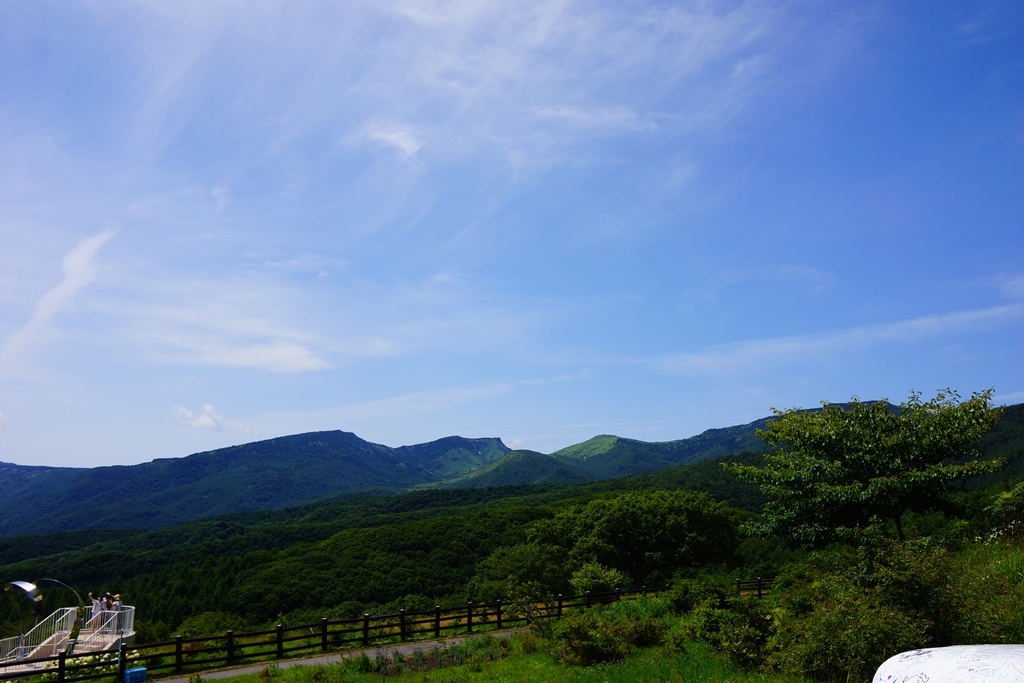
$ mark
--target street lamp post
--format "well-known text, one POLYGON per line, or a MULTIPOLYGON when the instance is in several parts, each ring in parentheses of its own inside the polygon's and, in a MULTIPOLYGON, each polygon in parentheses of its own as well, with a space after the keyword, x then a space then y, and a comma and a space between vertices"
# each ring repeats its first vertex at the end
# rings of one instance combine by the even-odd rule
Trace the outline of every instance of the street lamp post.
POLYGON ((51 578, 43 578, 38 580, 50 582, 60 585, 72 591, 76 597, 78 603, 75 620, 69 638, 66 654, 71 655, 77 643, 77 638, 82 628, 84 622, 85 608, 84 603, 80 595, 71 587, 61 581, 51 578))
MULTIPOLYGON (((78 604, 76 612, 76 617, 71 631, 69 635, 68 646, 66 650, 66 654, 71 655, 77 643, 77 638, 84 622, 85 607, 81 597, 76 590, 63 582, 52 578, 37 579, 37 583, 45 581, 57 584, 66 588, 75 594, 78 604)), ((9 582, 8 591, 12 585, 25 591, 30 598, 37 602, 42 601, 42 596, 37 585, 32 583, 21 581, 9 582)), ((19 623, 20 621, 20 606, 19 608, 19 623)), ((20 623, 18 628, 21 629, 20 623)))
POLYGON ((30 583, 21 581, 14 581, 8 583, 5 587, 5 592, 9 592, 11 601, 16 607, 19 619, 19 640, 17 652, 17 658, 20 662, 24 655, 23 649, 24 647, 24 630, 21 610, 20 609, 20 603, 16 597, 12 589, 17 588, 25 591, 30 598, 33 598, 36 590, 36 586, 30 583))

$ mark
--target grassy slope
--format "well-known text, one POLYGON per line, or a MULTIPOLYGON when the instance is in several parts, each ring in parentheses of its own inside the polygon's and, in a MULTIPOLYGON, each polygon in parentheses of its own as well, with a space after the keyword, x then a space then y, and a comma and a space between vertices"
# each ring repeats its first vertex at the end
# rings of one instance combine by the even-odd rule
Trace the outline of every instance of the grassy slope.
MULTIPOLYGON (((785 675, 742 671, 700 643, 689 643, 683 652, 675 652, 666 648, 652 647, 637 650, 621 662, 594 665, 587 667, 561 664, 542 652, 523 652, 523 647, 513 639, 510 657, 491 659, 496 648, 480 647, 476 655, 470 655, 464 665, 406 674, 403 678, 448 683, 544 683, 556 681, 567 683, 635 683, 639 681, 663 681, 669 683, 807 683, 807 679, 785 675)), ((317 683, 325 680, 352 683, 372 683, 384 680, 381 673, 357 673, 344 664, 276 668, 271 666, 264 671, 225 679, 230 683, 317 683)), ((413 662, 410 656, 405 661, 411 666, 413 662)), ((377 651, 368 654, 373 658, 377 651)))
POLYGON ((544 484, 561 484, 566 485, 590 481, 594 478, 586 470, 570 460, 527 450, 516 450, 508 453, 498 460, 448 485, 458 488, 482 488, 500 486, 544 484))
POLYGON ((600 435, 580 444, 573 445, 555 452, 553 456, 574 460, 594 478, 614 478, 655 471, 684 464, 721 457, 747 451, 754 452, 767 450, 767 446, 756 436, 756 430, 764 427, 768 421, 762 419, 749 424, 719 429, 712 429, 690 438, 665 442, 646 442, 609 435, 600 435))
POLYGON ((401 461, 423 468, 437 479, 445 479, 463 475, 481 466, 497 460, 507 454, 510 450, 499 438, 466 439, 461 437, 447 437, 430 443, 396 448, 395 453, 401 461))

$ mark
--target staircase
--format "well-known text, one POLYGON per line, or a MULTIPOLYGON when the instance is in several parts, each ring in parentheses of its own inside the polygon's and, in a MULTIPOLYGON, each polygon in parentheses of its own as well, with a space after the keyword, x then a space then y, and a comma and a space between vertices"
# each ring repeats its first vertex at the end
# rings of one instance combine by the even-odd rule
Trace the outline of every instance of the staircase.
POLYGON ((76 641, 71 643, 71 636, 75 631, 79 608, 67 607, 59 609, 22 636, 0 640, 0 679, 12 673, 45 668, 48 658, 56 657, 62 652, 76 655, 113 650, 122 642, 127 643, 134 639, 134 623, 135 607, 123 605, 119 611, 105 611, 92 616, 83 615, 76 641))

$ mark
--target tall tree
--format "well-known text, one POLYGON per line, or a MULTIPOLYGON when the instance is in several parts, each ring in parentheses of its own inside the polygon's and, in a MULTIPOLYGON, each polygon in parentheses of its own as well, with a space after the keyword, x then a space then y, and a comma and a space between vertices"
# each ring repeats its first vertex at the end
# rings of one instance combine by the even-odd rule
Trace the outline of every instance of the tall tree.
POLYGON ((773 410, 777 418, 757 434, 774 448, 763 465, 725 464, 726 469, 758 485, 770 499, 756 528, 763 533, 779 534, 810 545, 854 536, 874 520, 892 520, 897 538, 904 540, 903 514, 935 508, 942 495, 966 476, 993 472, 1002 467, 1002 460, 978 461, 977 442, 998 421, 1002 410, 991 406, 992 388, 962 401, 958 393, 949 389, 924 402, 916 391, 897 408, 885 400, 878 402, 853 401, 845 405, 825 403, 820 411, 773 410))

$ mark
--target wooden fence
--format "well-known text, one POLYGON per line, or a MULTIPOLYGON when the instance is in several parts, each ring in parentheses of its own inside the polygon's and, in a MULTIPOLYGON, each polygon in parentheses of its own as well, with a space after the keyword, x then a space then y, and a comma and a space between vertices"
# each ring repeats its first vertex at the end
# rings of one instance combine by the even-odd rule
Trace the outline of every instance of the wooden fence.
POLYGON ((534 619, 560 618, 564 611, 660 593, 668 587, 644 588, 637 590, 619 590, 575 596, 558 595, 546 602, 538 602, 528 610, 510 608, 501 601, 479 604, 471 602, 456 608, 435 607, 426 611, 410 611, 340 620, 323 619, 317 623, 294 626, 277 625, 274 629, 186 639, 180 636, 171 641, 123 646, 119 651, 58 656, 34 660, 30 669, 24 663, 0 664, 0 680, 26 679, 42 676, 47 680, 62 683, 96 680, 123 681, 127 670, 145 667, 147 676, 182 675, 260 661, 272 661, 300 655, 442 637, 450 635, 508 628, 528 623, 534 619))
POLYGON ((754 595, 758 598, 763 597, 769 593, 774 583, 774 579, 765 579, 760 576, 755 579, 743 580, 736 579, 737 588, 740 595, 754 595))

